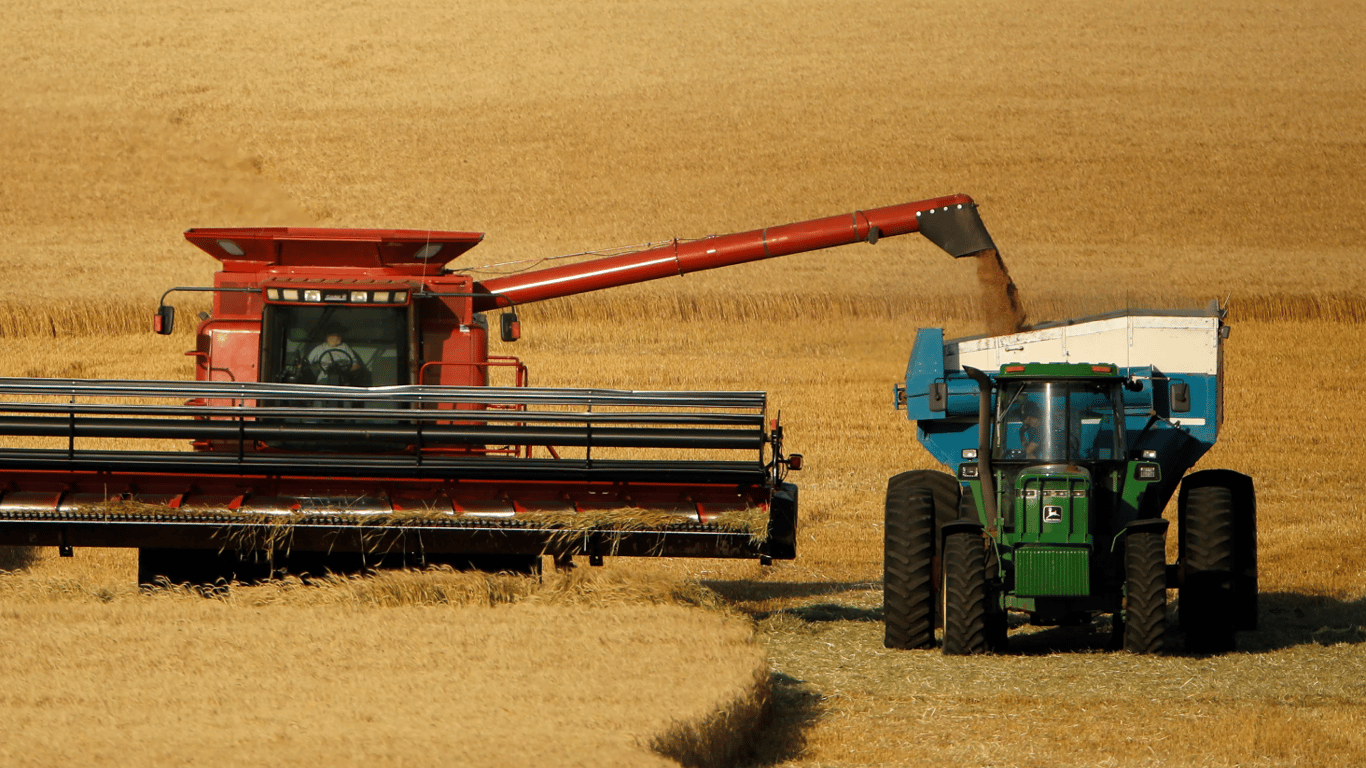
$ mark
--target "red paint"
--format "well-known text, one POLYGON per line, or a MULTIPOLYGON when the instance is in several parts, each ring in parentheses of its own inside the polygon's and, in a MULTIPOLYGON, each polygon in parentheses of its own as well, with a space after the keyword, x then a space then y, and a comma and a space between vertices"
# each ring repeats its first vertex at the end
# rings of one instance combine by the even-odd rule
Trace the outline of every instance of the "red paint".
POLYGON ((972 199, 964 194, 926 200, 728 235, 715 236, 687 242, 678 241, 663 247, 576 264, 486 280, 479 285, 492 296, 475 300, 476 311, 537 301, 792 254, 811 251, 868 240, 873 227, 877 227, 879 239, 919 231, 917 214, 934 208, 972 204, 972 199))
MULTIPOLYGON (((262 377, 261 336, 268 290, 374 291, 405 292, 405 300, 389 305, 409 307, 408 370, 400 373, 400 382, 484 387, 490 382, 487 330, 475 313, 501 307, 869 240, 875 229, 878 239, 918 231, 917 214, 934 208, 973 204, 967 195, 956 195, 686 242, 675 242, 665 247, 483 281, 444 271, 445 265, 482 241, 482 233, 447 231, 301 228, 228 228, 187 230, 185 238, 223 263, 214 280, 214 292, 212 318, 200 324, 195 351, 197 380, 258 381, 262 377)), ((517 386, 525 385, 525 368, 517 364, 517 386)), ((283 296, 268 303, 298 305, 304 301, 284 301, 283 296)))
MULTIPOLYGON (((481 232, 299 228, 190 229, 184 237, 223 264, 214 281, 214 292, 212 316, 200 324, 194 355, 197 380, 255 381, 274 373, 281 364, 262 357, 262 332, 293 312, 304 300, 284 301, 283 290, 306 290, 406 292, 404 299, 387 304, 404 317, 407 370, 395 363, 400 383, 456 385, 527 385, 526 367, 514 357, 490 356, 483 311, 736 264, 916 232, 919 212, 973 202, 963 194, 668 245, 645 251, 481 281, 445 270, 448 264, 483 240, 481 232), (507 368, 513 375, 490 379, 490 372, 507 368), (270 300, 266 290, 281 291, 270 300)), ((710 484, 516 481, 404 480, 382 477, 204 477, 170 471, 164 474, 0 471, 0 479, 25 492, 54 491, 69 487, 81 500, 106 499, 117 484, 138 500, 182 508, 226 505, 248 511, 255 505, 301 508, 296 496, 356 496, 393 510, 425 508, 433 502, 459 512, 551 508, 587 510, 628 505, 682 510, 704 521, 726 511, 751 506, 767 508, 773 488, 710 484)), ((530 454, 530 448, 462 448, 462 452, 530 454)), ((230 441, 196 445, 201 450, 239 451, 244 448, 230 441)), ((478 406, 464 406, 471 419, 477 419, 478 406)), ((283 340, 266 340, 278 351, 283 340)))
POLYGON ((419 276, 440 274, 445 265, 482 241, 483 233, 470 232, 266 227, 246 228, 189 229, 185 233, 185 238, 220 261, 225 272, 263 273, 314 275, 322 267, 338 270, 353 270, 419 276), (416 258, 424 246, 442 246, 433 256, 425 259, 416 258), (242 251, 241 256, 230 252, 218 241, 228 241, 242 251))

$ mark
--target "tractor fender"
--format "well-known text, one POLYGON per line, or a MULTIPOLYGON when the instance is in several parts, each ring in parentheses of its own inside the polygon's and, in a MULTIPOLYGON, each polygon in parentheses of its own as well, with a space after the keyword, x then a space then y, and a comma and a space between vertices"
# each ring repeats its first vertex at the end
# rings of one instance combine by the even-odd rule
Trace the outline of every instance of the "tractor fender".
POLYGON ((973 520, 961 519, 942 525, 939 532, 941 542, 950 535, 958 533, 970 533, 975 532, 980 534, 985 531, 984 525, 979 521, 973 520))
POLYGON ((1165 534, 1171 522, 1162 518, 1147 518, 1133 521, 1127 524, 1113 539, 1111 549, 1112 553, 1116 551, 1120 542, 1131 533, 1139 533, 1144 532, 1165 534))

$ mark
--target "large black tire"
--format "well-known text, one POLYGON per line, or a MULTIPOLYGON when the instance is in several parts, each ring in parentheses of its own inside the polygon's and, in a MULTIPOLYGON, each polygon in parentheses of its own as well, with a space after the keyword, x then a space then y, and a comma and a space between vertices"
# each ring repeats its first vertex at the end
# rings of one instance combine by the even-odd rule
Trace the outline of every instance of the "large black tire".
POLYGON ((986 552, 982 535, 975 531, 950 532, 945 538, 943 560, 944 600, 944 630, 942 651, 946 655, 968 655, 988 652, 986 552))
POLYGON ((1183 579, 1180 589, 1181 623, 1185 632, 1187 650, 1194 653, 1222 653, 1233 649, 1235 628, 1233 594, 1234 557, 1233 494, 1229 488, 1212 485, 1190 489, 1184 496, 1186 504, 1180 512, 1183 579))
POLYGON ((940 591, 940 570, 936 545, 939 528, 957 519, 960 493, 958 482, 951 474, 933 470, 915 470, 897 474, 889 480, 885 509, 884 552, 884 599, 885 645, 890 648, 907 649, 932 647, 934 643, 934 628, 942 623, 937 597, 940 591), (913 501, 913 496, 928 493, 928 504, 913 501), (922 616, 927 616, 928 626, 922 626, 922 616))
POLYGON ((1251 478, 1247 478, 1243 487, 1233 487, 1234 497, 1234 614, 1235 628, 1239 630, 1256 630, 1259 624, 1259 597, 1255 491, 1251 478))
POLYGON ((935 548, 935 505, 932 491, 913 482, 906 472, 889 480, 885 506, 884 551, 884 646, 895 649, 915 649, 932 647, 934 642, 935 608, 933 572, 935 548))
POLYGON ((941 471, 931 470, 913 470, 896 475, 889 483, 889 489, 892 482, 897 482, 908 486, 919 487, 929 490, 934 497, 936 529, 959 519, 960 509, 960 486, 958 480, 952 475, 941 471))
POLYGON ((1164 651, 1166 631, 1166 572, 1164 534, 1157 531, 1137 531, 1125 536, 1125 564, 1126 580, 1124 606, 1123 644, 1126 651, 1139 654, 1155 654, 1164 651))

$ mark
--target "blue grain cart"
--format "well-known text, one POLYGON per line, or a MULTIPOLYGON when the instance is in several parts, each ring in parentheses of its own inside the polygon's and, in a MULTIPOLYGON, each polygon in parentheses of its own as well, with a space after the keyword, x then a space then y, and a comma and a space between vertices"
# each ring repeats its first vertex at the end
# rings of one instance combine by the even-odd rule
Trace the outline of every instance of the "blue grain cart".
POLYGON ((901 473, 889 480, 885 512, 885 645, 899 649, 931 647, 940 622, 944 654, 980 653, 1004 648, 1008 613, 1019 613, 1038 625, 1083 624, 1104 613, 1113 615, 1113 646, 1140 653, 1161 652, 1167 644, 1167 588, 1179 589, 1180 621, 1188 651, 1203 653, 1232 650, 1236 630, 1255 628, 1257 622, 1256 507, 1252 478, 1232 471, 1209 469, 1187 474, 1216 441, 1223 413, 1223 343, 1230 333, 1222 310, 1215 303, 1203 311, 1126 311, 1043 325, 1011 335, 944 340, 942 329, 919 330, 903 384, 894 386, 895 404, 917 423, 920 442, 953 473, 922 470, 901 473), (1167 564, 1164 510, 1174 493, 1177 497, 1177 562, 1167 564))

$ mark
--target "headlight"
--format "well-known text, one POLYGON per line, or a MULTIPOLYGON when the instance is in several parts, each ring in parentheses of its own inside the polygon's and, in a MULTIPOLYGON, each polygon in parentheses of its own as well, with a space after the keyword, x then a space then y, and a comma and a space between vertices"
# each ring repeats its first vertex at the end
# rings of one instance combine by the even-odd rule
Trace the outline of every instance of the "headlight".
POLYGON ((979 475, 979 467, 975 464, 962 464, 959 468, 959 478, 977 478, 979 475))
POLYGON ((364 303, 367 301, 368 295, 366 291, 352 291, 350 297, 351 302, 356 303, 364 303))
POLYGON ((318 302, 322 300, 322 295, 320 290, 310 290, 304 290, 304 297, 305 301, 318 302))
POLYGON ((285 301, 299 301, 299 293, 297 289, 291 289, 287 288, 282 290, 281 295, 285 301))
POLYGON ((1158 465, 1150 464, 1141 464, 1136 469, 1136 478, 1140 480, 1156 481, 1159 477, 1159 469, 1158 465))
POLYGON ((961 458, 964 460, 976 460, 978 457, 977 449, 971 448, 961 450, 961 458))

